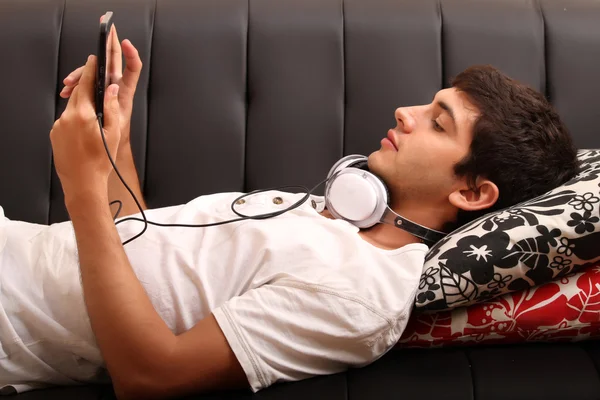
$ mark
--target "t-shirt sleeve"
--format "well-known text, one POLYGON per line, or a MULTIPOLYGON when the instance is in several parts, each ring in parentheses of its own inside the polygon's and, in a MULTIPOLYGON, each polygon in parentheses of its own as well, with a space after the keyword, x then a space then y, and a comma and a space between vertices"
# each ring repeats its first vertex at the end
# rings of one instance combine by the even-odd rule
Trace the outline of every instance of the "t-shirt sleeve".
POLYGON ((380 357, 397 342, 396 320, 361 299, 320 286, 292 282, 288 284, 279 282, 254 289, 232 299, 213 311, 214 315, 228 342, 245 372, 253 391, 257 391, 280 381, 296 381, 319 375, 331 374, 343 371, 350 367, 358 367, 366 365, 380 357))

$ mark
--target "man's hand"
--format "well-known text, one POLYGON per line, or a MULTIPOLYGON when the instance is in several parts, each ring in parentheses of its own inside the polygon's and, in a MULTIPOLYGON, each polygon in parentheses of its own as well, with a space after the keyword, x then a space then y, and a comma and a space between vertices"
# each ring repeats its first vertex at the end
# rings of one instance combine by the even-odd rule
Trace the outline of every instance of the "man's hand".
MULTIPOLYGON (((134 97, 143 65, 139 55, 138 51, 130 41, 126 39, 120 44, 115 26, 113 25, 108 39, 112 41, 110 60, 111 69, 109 72, 110 82, 117 84, 119 87, 119 93, 118 97, 120 108, 121 138, 120 147, 130 144, 130 128, 134 97), (126 68, 123 72, 122 59, 123 54, 126 61, 126 68)), ((70 73, 63 81, 65 86, 59 95, 65 99, 70 97, 74 89, 79 83, 84 67, 82 66, 70 73)))
MULTIPOLYGON (((92 192, 106 196, 108 178, 113 168, 107 155, 99 127, 94 105, 94 83, 96 67, 96 57, 91 55, 83 69, 79 84, 73 90, 66 108, 62 115, 55 123, 50 133, 55 166, 63 187, 66 202, 70 197, 78 197, 83 194, 92 192)), ((118 96, 119 85, 113 84, 106 90, 104 102, 104 134, 111 157, 115 160, 120 140, 120 118, 118 96)))
MULTIPOLYGON (((108 72, 111 83, 116 83, 119 87, 118 99, 120 108, 120 124, 121 138, 119 144, 118 154, 115 160, 117 169, 141 205, 143 210, 148 209, 141 189, 140 180, 134 162, 130 139, 131 121, 134 97, 142 68, 142 62, 136 49, 129 40, 125 40, 120 44, 114 24, 107 40, 111 40, 110 68, 108 72), (123 72, 122 55, 125 55, 126 67, 123 72)), ((122 206, 119 216, 126 216, 139 212, 137 204, 114 171, 110 176, 108 182, 108 202, 120 201, 122 206)), ((64 80, 65 86, 59 96, 69 98, 72 94, 74 89, 79 85, 84 67, 80 67, 69 74, 64 80)))

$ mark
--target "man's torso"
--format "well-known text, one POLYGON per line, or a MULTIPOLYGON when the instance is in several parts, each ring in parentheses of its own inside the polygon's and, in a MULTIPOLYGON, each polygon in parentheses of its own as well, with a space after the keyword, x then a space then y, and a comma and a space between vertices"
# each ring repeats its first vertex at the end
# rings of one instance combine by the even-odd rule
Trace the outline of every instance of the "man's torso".
MULTIPOLYGON (((133 268, 158 313, 174 333, 182 333, 233 298, 260 287, 286 281, 325 287, 342 295, 352 295, 391 314, 402 313, 411 302, 415 283, 421 271, 418 265, 398 265, 398 256, 403 252, 381 250, 363 241, 358 234, 358 229, 344 221, 325 218, 308 201, 296 209, 275 218, 263 220, 249 220, 207 228, 149 226, 143 235, 124 247, 133 268)), ((0 240, 0 344, 0 357, 19 350, 22 344, 41 347, 42 353, 47 352, 48 362, 64 376, 67 384, 74 367, 84 372, 84 379, 93 379, 103 362, 87 317, 79 272, 74 232, 69 222, 46 226, 5 220, 0 240), (2 246, 2 234, 7 242, 2 246)), ((240 193, 226 193, 200 197, 186 204, 145 211, 148 220, 168 224, 204 224, 239 218, 230 209, 232 202, 240 193)), ((235 208, 248 216, 285 209, 304 195, 279 192, 266 192, 248 197, 235 208)), ((123 241, 137 234, 145 226, 140 221, 125 221, 116 225, 123 241)))

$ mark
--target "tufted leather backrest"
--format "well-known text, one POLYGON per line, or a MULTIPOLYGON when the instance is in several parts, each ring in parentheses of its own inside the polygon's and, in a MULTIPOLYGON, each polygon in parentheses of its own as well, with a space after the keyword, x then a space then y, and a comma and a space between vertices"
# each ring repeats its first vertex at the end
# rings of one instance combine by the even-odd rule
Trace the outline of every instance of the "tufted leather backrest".
POLYGON ((58 96, 64 76, 84 63, 87 55, 96 51, 99 16, 111 10, 121 39, 129 38, 139 50, 145 66, 137 92, 132 127, 134 154, 148 206, 157 207, 183 203, 199 195, 222 191, 242 191, 288 184, 312 185, 321 180, 335 161, 349 152, 367 154, 376 149, 389 127, 393 126, 396 107, 430 102, 436 91, 448 86, 450 78, 471 64, 489 63, 545 93, 560 111, 580 148, 599 147, 596 97, 600 90, 600 2, 591 0, 93 0, 1 0, 0 5, 0 77, 0 202, 9 218, 47 224, 67 219, 60 183, 54 171, 48 133, 67 103, 58 96))

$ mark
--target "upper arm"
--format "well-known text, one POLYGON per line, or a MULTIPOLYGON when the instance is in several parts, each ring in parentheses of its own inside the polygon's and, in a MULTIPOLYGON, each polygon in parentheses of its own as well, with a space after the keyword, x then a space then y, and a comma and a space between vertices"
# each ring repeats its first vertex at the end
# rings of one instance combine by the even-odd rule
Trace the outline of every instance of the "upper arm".
POLYGON ((139 385, 146 390, 133 392, 145 399, 187 394, 210 390, 250 387, 255 391, 259 390, 279 381, 295 381, 318 375, 331 374, 345 370, 349 366, 361 366, 373 361, 394 345, 397 339, 394 334, 394 320, 360 299, 315 286, 274 285, 270 284, 249 291, 228 301, 191 329, 178 337, 168 353, 164 352, 151 374, 144 374, 147 383, 139 385))
POLYGON ((177 337, 168 353, 161 356, 152 372, 144 376, 144 382, 138 382, 137 387, 132 383, 129 393, 124 393, 123 398, 130 398, 156 399, 184 395, 213 390, 248 388, 248 381, 240 365, 230 347, 214 316, 212 314, 199 322, 191 329, 177 337))

